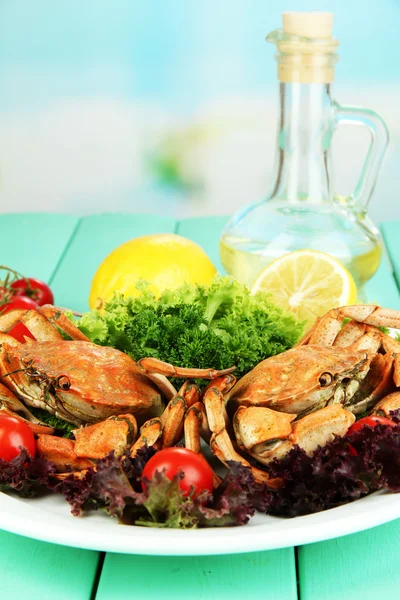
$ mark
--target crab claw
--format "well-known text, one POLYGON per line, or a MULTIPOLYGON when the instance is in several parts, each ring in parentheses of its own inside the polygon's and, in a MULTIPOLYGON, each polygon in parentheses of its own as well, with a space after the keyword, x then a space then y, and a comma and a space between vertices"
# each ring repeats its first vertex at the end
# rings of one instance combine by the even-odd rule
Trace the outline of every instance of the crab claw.
POLYGON ((254 457, 260 462, 268 461, 272 455, 274 459, 282 446, 282 443, 285 448, 284 440, 289 437, 292 432, 292 421, 296 418, 295 414, 284 413, 275 411, 264 407, 248 407, 240 406, 235 413, 233 420, 233 425, 236 438, 240 448, 254 457))
POLYGON ((102 422, 73 430, 76 441, 75 446, 76 457, 85 458, 99 459, 104 457, 113 450, 117 456, 121 456, 127 448, 131 446, 137 437, 137 425, 135 417, 130 414, 121 414, 123 415, 113 416, 102 422))
POLYGON ((93 462, 86 459, 80 458, 76 455, 75 448, 75 443, 73 440, 44 434, 45 435, 39 435, 37 441, 37 453, 39 457, 45 458, 55 464, 57 471, 61 472, 70 471, 79 471, 93 466, 93 462))
POLYGON ((17 399, 9 389, 0 383, 0 411, 7 414, 18 418, 25 422, 34 434, 48 434, 50 435, 54 433, 54 428, 51 427, 42 422, 33 415, 21 401, 17 399))
POLYGON ((400 409, 400 392, 398 391, 390 394, 381 400, 376 404, 371 412, 372 415, 383 416, 390 418, 390 413, 400 409))
POLYGON ((153 447, 159 450, 160 440, 162 435, 163 427, 162 422, 160 418, 154 418, 147 421, 141 426, 140 430, 140 434, 138 438, 131 448, 130 452, 131 458, 135 457, 138 451, 139 450, 144 447, 153 447))
POLYGON ((260 407, 240 407, 235 415, 235 432, 242 447, 259 462, 266 465, 276 458, 281 459, 296 445, 303 449, 310 456, 319 446, 323 446, 327 443, 333 441, 335 435, 344 436, 349 428, 355 421, 355 416, 338 404, 333 404, 308 415, 291 424, 295 416, 281 413, 269 414, 276 412, 260 407), (282 418, 286 416, 286 421, 282 418))

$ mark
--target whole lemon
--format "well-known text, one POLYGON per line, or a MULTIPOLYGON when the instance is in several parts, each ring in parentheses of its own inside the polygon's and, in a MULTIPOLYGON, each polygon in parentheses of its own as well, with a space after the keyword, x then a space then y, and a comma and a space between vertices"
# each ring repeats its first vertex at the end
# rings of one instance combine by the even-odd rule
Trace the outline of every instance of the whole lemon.
POLYGON ((167 234, 154 234, 135 238, 119 246, 106 257, 97 270, 92 281, 89 302, 90 308, 101 308, 112 296, 114 292, 121 293, 127 296, 136 296, 140 294, 136 287, 137 282, 142 279, 150 283, 149 288, 157 297, 166 289, 172 289, 187 283, 208 285, 216 273, 216 269, 207 255, 200 246, 188 239, 178 235, 166 233, 167 234))

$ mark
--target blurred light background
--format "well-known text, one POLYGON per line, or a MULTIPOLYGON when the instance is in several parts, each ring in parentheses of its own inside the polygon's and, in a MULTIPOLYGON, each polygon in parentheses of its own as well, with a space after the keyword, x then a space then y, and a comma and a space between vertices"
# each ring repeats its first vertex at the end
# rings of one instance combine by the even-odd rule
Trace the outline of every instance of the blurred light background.
MULTIPOLYGON (((2 212, 34 210, 71 212, 82 214, 106 211, 146 212, 170 215, 230 214, 243 204, 266 196, 273 164, 278 97, 273 47, 265 43, 266 33, 280 26, 282 10, 329 10, 335 13, 334 33, 341 41, 334 93, 341 104, 362 104, 379 112, 385 119, 391 132, 391 144, 369 212, 376 221, 400 217, 397 186, 400 166, 400 49, 398 41, 400 26, 400 3, 393 0, 314 0, 93 0, 0 0, 0 204, 2 212)), ((347 127, 336 131, 334 144, 335 190, 343 196, 351 192, 358 177, 369 139, 365 130, 347 127)))

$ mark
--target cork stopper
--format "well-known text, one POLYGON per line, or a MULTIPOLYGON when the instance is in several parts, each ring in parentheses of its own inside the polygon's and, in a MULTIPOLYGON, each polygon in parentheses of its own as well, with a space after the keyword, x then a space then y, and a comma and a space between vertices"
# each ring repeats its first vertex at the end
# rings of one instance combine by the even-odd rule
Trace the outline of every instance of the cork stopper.
POLYGON ((302 37, 322 39, 323 38, 332 38, 333 20, 333 13, 325 12, 284 12, 282 17, 283 21, 283 30, 285 33, 302 37))
POLYGON ((333 20, 333 13, 325 12, 283 12, 283 28, 269 33, 266 39, 277 46, 278 77, 281 82, 290 83, 328 83, 334 81, 334 66, 337 61, 336 51, 339 41, 332 36, 333 20))

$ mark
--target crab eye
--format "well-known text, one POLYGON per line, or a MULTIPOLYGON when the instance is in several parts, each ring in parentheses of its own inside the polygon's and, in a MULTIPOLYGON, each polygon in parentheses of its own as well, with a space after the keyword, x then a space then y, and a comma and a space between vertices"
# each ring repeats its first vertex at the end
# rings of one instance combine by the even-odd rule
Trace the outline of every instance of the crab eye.
POLYGON ((324 387, 331 384, 333 378, 331 374, 327 372, 324 372, 319 378, 319 382, 322 388, 323 387, 324 387))
POLYGON ((64 376, 60 376, 57 381, 57 386, 64 390, 69 390, 69 389, 71 385, 69 380, 68 377, 64 376))

